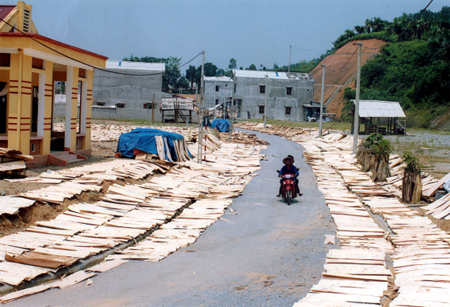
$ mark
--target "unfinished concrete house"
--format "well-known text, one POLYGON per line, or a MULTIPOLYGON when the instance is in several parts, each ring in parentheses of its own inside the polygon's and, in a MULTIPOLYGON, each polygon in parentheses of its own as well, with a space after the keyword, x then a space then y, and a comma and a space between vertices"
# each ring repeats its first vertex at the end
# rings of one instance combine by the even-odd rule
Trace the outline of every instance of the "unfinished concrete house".
POLYGON ((219 77, 205 77, 204 80, 205 84, 204 97, 204 108, 209 109, 217 108, 221 106, 226 106, 227 103, 231 103, 233 87, 233 79, 225 76, 219 77))
POLYGON ((93 107, 94 117, 99 118, 130 119, 150 119, 153 105, 153 99, 160 101, 163 95, 162 90, 162 80, 165 69, 165 63, 150 63, 119 61, 111 61, 107 60, 106 65, 107 71, 96 71, 94 75, 94 79, 93 98, 94 102, 93 107))
POLYGON ((303 73, 295 73, 264 71, 233 70, 234 88, 232 108, 236 110, 237 117, 245 119, 251 118, 262 119, 264 118, 266 103, 267 105, 267 119, 299 121, 305 120, 303 104, 309 104, 313 97, 313 87, 314 81, 311 74, 303 73))

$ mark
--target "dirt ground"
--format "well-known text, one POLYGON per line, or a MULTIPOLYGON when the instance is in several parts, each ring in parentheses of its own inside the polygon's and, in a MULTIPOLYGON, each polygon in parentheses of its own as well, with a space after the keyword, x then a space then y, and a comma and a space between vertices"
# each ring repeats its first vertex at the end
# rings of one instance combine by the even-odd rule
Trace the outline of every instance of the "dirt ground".
POLYGON ((406 151, 412 152, 419 160, 419 161, 423 166, 423 170, 438 179, 443 177, 450 172, 450 134, 446 133, 433 133, 425 131, 415 131, 413 130, 405 136, 385 136, 385 138, 389 139, 394 148, 395 152, 401 156, 406 151))

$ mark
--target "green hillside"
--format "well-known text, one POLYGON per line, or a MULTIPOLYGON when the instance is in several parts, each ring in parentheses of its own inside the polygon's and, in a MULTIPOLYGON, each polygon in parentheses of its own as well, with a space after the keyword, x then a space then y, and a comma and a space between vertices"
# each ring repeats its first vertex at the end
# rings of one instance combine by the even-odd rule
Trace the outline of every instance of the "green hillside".
POLYGON ((385 40, 389 43, 382 47, 379 55, 370 60, 362 67, 361 76, 361 99, 368 99, 391 100, 399 101, 407 113, 409 125, 424 128, 434 128, 450 130, 450 7, 443 7, 441 11, 436 13, 425 11, 414 14, 405 14, 389 22, 376 18, 366 21, 366 26, 357 26, 354 31, 348 30, 335 41, 334 45, 336 49, 352 40, 368 38, 377 38, 385 40))

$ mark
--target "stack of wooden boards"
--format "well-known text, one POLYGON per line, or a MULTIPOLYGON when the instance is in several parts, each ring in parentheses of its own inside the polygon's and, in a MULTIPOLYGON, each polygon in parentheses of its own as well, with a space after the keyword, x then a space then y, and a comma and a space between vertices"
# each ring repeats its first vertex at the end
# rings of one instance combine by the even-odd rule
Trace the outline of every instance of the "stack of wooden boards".
POLYGON ((26 166, 25 161, 32 161, 35 159, 29 155, 24 155, 19 151, 7 148, 0 147, 0 178, 16 178, 24 175, 26 170, 26 166))
POLYGON ((327 147, 326 151, 314 144, 304 144, 305 150, 305 157, 316 175, 319 187, 324 195, 326 203, 335 222, 337 230, 336 236, 340 243, 342 249, 333 249, 328 252, 321 281, 313 287, 308 295, 293 306, 358 306, 364 304, 380 305, 380 300, 387 288, 392 275, 385 262, 386 255, 391 253, 393 248, 385 239, 386 232, 372 218, 356 195, 349 191, 340 173, 335 170, 332 165, 338 164, 344 169, 353 169, 352 165, 345 165, 344 161, 340 159, 339 151, 333 150, 326 144, 318 144, 327 147))
MULTIPOLYGON (((209 162, 197 163, 191 160, 180 164, 166 172, 165 176, 155 176, 148 178, 145 183, 120 185, 112 184, 100 199, 91 203, 79 203, 70 205, 69 209, 51 221, 41 221, 21 232, 0 238, 0 281, 11 286, 16 286, 35 277, 70 265, 81 259, 115 248, 120 252, 109 257, 102 267, 98 267, 76 273, 76 278, 69 276, 73 282, 85 280, 100 272, 121 264, 130 259, 157 261, 166 257, 174 251, 195 241, 206 228, 217 220, 231 203, 231 198, 239 195, 253 176, 253 172, 259 169, 260 151, 265 147, 239 144, 223 144, 222 148, 212 154, 209 162), (145 239, 133 247, 126 249, 119 248, 131 242, 135 242, 145 239)), ((113 180, 127 176, 137 179, 145 177, 161 167, 144 161, 128 160, 115 160, 88 166, 74 168, 59 172, 58 176, 73 177, 63 183, 52 185, 53 190, 56 186, 68 185, 66 191, 52 195, 46 190, 24 196, 58 203, 68 190, 73 193, 82 186, 90 188, 94 186, 90 180, 98 175, 101 180, 113 180), (95 173, 101 169, 105 172, 95 173)), ((8 294, 0 298, 3 303, 22 296, 62 286, 56 283, 49 283, 45 285, 8 294)))
POLYGON ((3 157, 12 159, 17 160, 32 161, 34 160, 33 156, 29 155, 25 155, 21 152, 17 150, 6 148, 4 148, 0 147, 0 157, 3 157))
MULTIPOLYGON (((362 172, 354 164, 355 160, 352 154, 352 137, 341 138, 329 135, 317 140, 307 133, 302 135, 302 144, 305 148, 304 157, 312 167, 317 177, 319 186, 324 194, 337 228, 337 235, 342 249, 329 251, 321 280, 304 299, 299 301, 295 306, 359 306, 367 304, 379 306, 384 295, 393 299, 388 306, 448 306, 448 293, 450 286, 450 236, 429 220, 399 201, 391 191, 395 191, 395 185, 399 178, 381 186, 372 182, 369 175, 362 172), (375 222, 371 217, 377 217, 375 222), (392 295, 398 292, 398 296, 392 295)), ((440 184, 426 175, 425 191, 440 184)), ((397 157, 393 157, 390 164, 401 165, 397 157)), ((394 174, 398 176, 401 169, 398 167, 394 174)), ((440 207, 437 202, 434 209, 440 207)), ((446 214, 442 208, 442 215, 446 214)))
MULTIPOLYGON (((425 208, 427 210, 427 214, 429 214, 438 219, 443 219, 450 220, 450 193, 448 193, 443 197, 436 200, 425 208)), ((446 182, 450 181, 450 173, 441 179, 428 187, 428 188, 424 190, 424 195, 429 197, 434 195, 439 188, 446 182)))

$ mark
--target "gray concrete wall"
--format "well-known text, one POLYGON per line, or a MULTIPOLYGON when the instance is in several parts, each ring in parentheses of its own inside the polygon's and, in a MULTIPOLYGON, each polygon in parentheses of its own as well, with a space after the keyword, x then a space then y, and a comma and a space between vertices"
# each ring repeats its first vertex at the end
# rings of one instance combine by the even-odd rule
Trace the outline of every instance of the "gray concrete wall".
POLYGON ((205 80, 204 107, 209 109, 216 105, 216 98, 219 104, 223 103, 224 101, 228 100, 228 97, 232 97, 233 85, 233 81, 215 81, 205 80), (219 86, 219 91, 216 91, 216 86, 219 86))
MULTIPOLYGON (((304 120, 303 109, 303 104, 309 103, 313 98, 313 80, 273 80, 268 77, 266 90, 267 92, 267 119, 302 121, 304 120), (285 114, 286 107, 291 107, 291 112, 290 116, 285 114), (291 95, 287 95, 286 87, 292 87, 292 91, 291 95)), ((266 78, 261 78, 235 77, 236 88, 235 99, 242 99, 241 110, 241 118, 247 119, 249 113, 252 118, 263 119, 263 114, 259 114, 259 106, 265 106, 265 94, 260 93, 260 85, 266 85, 266 78)))
POLYGON ((149 90, 160 91, 162 90, 162 78, 163 74, 161 72, 157 71, 129 70, 130 69, 109 69, 107 70, 115 71, 128 74, 153 74, 155 75, 143 76, 132 76, 120 74, 111 73, 103 71, 97 70, 94 71, 94 81, 93 86, 94 90, 114 87, 128 85, 133 85, 137 87, 149 89, 149 90))
MULTIPOLYGON (((95 119, 129 120, 133 120, 152 121, 152 109, 134 108, 100 108, 94 107, 92 110, 92 118, 95 119)), ((54 107, 54 115, 57 117, 65 117, 65 104, 56 104, 54 107)), ((155 122, 162 122, 162 113, 159 109, 159 105, 155 110, 155 122)), ((192 110, 192 122, 198 122, 198 116, 196 112, 192 110)), ((188 114, 188 111, 184 111, 184 114, 188 114)), ((169 113, 165 113, 166 118, 169 113)))
MULTIPOLYGON (((133 76, 104 72, 106 71, 95 70, 94 74, 93 95, 93 105, 99 103, 103 103, 107 106, 113 106, 119 103, 125 103, 125 108, 143 108, 143 104, 153 101, 153 94, 156 95, 155 99, 160 100, 163 95, 162 90, 162 74, 159 74, 147 76, 133 76)), ((144 74, 159 73, 152 71, 130 70, 124 70, 110 69, 110 70, 133 74, 144 74)))

